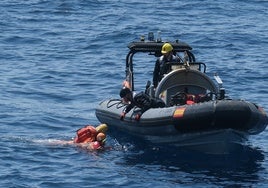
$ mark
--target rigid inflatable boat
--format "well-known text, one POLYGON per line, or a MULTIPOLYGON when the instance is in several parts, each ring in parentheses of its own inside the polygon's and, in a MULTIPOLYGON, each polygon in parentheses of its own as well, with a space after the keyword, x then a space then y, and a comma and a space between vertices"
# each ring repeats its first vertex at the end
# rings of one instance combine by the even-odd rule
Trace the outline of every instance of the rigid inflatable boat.
MULTIPOLYGON (((213 75, 214 79, 210 78, 206 73, 206 63, 195 62, 195 57, 191 51, 193 49, 187 44, 179 41, 169 42, 173 47, 174 55, 184 56, 181 63, 170 63, 170 72, 164 76, 155 89, 149 80, 144 91, 153 98, 161 98, 167 106, 163 108, 152 108, 144 112, 138 121, 134 119, 137 112, 139 112, 140 108, 134 108, 125 116, 124 121, 120 120, 120 115, 126 106, 119 98, 109 99, 103 101, 96 107, 96 116, 101 123, 106 123, 109 127, 118 131, 126 133, 149 143, 159 145, 163 144, 181 147, 185 147, 203 152, 216 154, 229 153, 236 149, 236 146, 243 146, 249 135, 253 135, 258 134, 265 130, 268 122, 267 116, 263 108, 253 103, 243 100, 234 100, 226 96, 222 80, 218 75, 213 75)), ((164 43, 163 41, 143 41, 132 42, 128 45, 129 51, 126 58, 126 78, 129 82, 130 88, 135 91, 134 68, 133 58, 136 53, 145 53, 154 56, 153 60, 147 63, 153 63, 157 57, 161 56, 161 48, 164 43)))

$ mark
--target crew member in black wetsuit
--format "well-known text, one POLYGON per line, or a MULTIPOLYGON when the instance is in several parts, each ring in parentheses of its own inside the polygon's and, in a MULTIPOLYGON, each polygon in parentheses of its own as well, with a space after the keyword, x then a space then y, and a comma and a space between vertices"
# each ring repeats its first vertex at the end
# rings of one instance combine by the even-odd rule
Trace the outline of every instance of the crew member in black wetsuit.
POLYGON ((123 102, 128 104, 121 114, 120 119, 123 120, 125 116, 130 110, 136 106, 140 108, 141 110, 135 117, 136 120, 139 120, 141 115, 150 108, 154 108, 165 107, 165 103, 160 99, 152 98, 143 92, 138 93, 132 92, 129 88, 125 87, 126 88, 121 89, 120 94, 121 99, 122 97, 123 102))

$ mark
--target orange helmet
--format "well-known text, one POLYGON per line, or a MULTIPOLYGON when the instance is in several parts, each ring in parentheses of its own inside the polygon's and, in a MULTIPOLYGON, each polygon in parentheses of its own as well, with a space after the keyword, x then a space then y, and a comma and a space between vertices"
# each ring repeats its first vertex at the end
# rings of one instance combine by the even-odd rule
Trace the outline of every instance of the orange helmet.
POLYGON ((96 140, 100 142, 104 142, 106 138, 106 135, 103 133, 101 132, 97 134, 96 139, 96 140))

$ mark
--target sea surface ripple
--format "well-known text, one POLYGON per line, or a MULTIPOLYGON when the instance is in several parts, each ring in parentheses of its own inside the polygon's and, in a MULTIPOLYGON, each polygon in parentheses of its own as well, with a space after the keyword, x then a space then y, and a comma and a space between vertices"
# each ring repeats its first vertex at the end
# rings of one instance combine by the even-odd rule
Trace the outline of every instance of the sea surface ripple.
MULTIPOLYGON (((250 147, 242 154, 233 156, 206 156, 180 151, 163 151, 153 148, 140 149, 132 143, 118 143, 116 136, 108 135, 107 145, 111 148, 101 152, 90 152, 71 146, 52 144, 58 140, 69 140, 73 138, 76 130, 87 124, 97 125, 99 123, 95 115, 95 108, 101 100, 111 97, 117 97, 125 73, 124 65, 127 52, 127 44, 150 32, 160 32, 163 40, 180 40, 188 43, 193 47, 197 60, 207 64, 207 71, 210 76, 217 72, 221 76, 228 95, 233 98, 240 98, 260 104, 268 112, 268 21, 268 0, 249 0, 204 1, 192 0, 184 1, 96 0, 30 0, 26 1, 2 0, 0 4, 0 75, 0 134, 0 164, 0 187, 20 188, 37 187, 159 187, 268 187, 268 133, 267 129, 262 133, 250 138, 249 143, 250 147)), ((139 76, 145 80, 152 78, 153 59, 151 66, 142 65, 143 73, 139 76)))

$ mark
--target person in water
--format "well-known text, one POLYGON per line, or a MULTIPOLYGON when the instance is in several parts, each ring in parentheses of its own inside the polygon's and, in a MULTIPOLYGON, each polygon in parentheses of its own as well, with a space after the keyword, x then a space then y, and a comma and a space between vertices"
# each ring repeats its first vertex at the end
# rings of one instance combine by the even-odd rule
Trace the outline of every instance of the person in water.
POLYGON ((136 114, 135 119, 136 120, 138 121, 143 113, 148 110, 148 109, 153 108, 165 107, 165 103, 160 99, 152 98, 143 92, 138 93, 132 92, 129 88, 125 87, 123 87, 120 92, 119 94, 122 99, 123 102, 127 104, 126 109, 125 107, 122 113, 121 112, 120 119, 123 120, 124 120, 125 116, 130 110, 136 106, 140 108, 141 110, 140 112, 136 114))
POLYGON ((156 88, 163 77, 166 74, 170 71, 170 68, 168 64, 169 62, 173 62, 178 63, 180 62, 180 58, 179 57, 174 55, 173 52, 173 46, 169 43, 164 43, 161 50, 162 56, 159 58, 158 58, 155 64, 155 65, 153 73, 153 82, 154 88, 156 88))
POLYGON ((52 143, 54 144, 73 145, 73 144, 79 147, 84 148, 90 150, 99 150, 103 149, 106 141, 106 131, 108 130, 108 126, 105 124, 100 124, 99 126, 95 127, 91 125, 87 125, 81 128, 76 131, 76 135, 74 139, 70 141, 58 141, 52 143))
POLYGON ((84 148, 91 149, 89 150, 94 150, 103 149, 106 139, 106 131, 108 130, 108 126, 105 124, 100 124, 100 125, 95 128, 95 127, 91 125, 87 125, 84 127, 78 130, 77 129, 77 134, 73 141, 73 143, 84 148))

